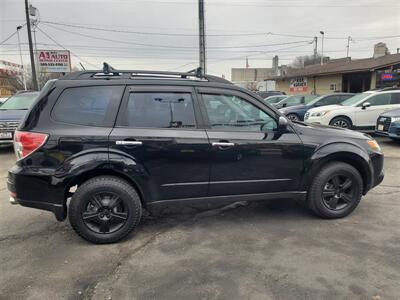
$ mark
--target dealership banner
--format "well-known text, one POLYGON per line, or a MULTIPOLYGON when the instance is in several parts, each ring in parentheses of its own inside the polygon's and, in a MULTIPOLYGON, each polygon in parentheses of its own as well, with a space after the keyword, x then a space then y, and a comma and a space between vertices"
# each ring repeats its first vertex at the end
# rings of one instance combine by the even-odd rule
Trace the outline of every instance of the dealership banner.
POLYGON ((290 92, 308 92, 307 79, 306 77, 298 77, 290 80, 290 92))
POLYGON ((70 52, 67 50, 37 50, 37 57, 39 68, 39 72, 44 73, 64 72, 66 73, 71 71, 71 67, 70 52))

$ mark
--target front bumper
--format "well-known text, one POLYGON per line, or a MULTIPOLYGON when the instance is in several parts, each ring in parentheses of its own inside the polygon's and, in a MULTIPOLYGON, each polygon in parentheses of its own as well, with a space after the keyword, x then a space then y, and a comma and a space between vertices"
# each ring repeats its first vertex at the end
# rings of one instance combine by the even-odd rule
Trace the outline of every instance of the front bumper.
POLYGON ((329 125, 329 122, 323 118, 319 117, 315 117, 307 116, 309 117, 305 117, 304 122, 309 123, 317 124, 322 125, 329 125))
POLYGON ((371 162, 370 163, 371 175, 371 181, 365 192, 366 192, 371 189, 378 185, 383 181, 384 177, 384 155, 381 153, 372 153, 371 155, 370 153, 370 158, 371 162))
POLYGON ((64 221, 67 215, 67 210, 65 198, 65 192, 63 187, 52 183, 53 181, 51 176, 43 174, 37 175, 39 174, 30 173, 25 169, 23 169, 16 165, 8 171, 7 187, 11 194, 10 202, 13 204, 18 204, 22 206, 44 210, 53 212, 57 220, 64 221))

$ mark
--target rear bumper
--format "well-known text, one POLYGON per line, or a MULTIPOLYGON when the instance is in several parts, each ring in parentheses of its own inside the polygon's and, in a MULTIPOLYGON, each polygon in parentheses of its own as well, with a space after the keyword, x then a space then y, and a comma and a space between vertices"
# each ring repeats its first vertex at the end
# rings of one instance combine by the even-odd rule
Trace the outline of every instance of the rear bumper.
POLYGON ((13 144, 13 140, 11 139, 8 140, 0 139, 0 145, 11 145, 13 144))
POLYGON ((43 174, 38 175, 36 174, 30 174, 18 166, 15 166, 9 170, 7 182, 7 186, 12 195, 12 200, 13 204, 18 204, 22 206, 53 212, 57 220, 61 221, 65 219, 67 215, 67 208, 66 206, 64 188, 53 183, 52 176, 47 176, 43 174))

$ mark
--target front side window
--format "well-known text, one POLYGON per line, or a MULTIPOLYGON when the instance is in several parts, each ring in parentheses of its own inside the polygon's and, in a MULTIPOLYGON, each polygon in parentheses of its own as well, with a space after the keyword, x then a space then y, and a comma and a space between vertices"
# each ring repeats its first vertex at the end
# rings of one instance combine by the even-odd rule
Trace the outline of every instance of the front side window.
POLYGON ((391 95, 391 99, 390 103, 393 104, 400 104, 400 93, 392 93, 391 95))
POLYGON ((341 99, 341 96, 329 96, 320 100, 318 103, 320 106, 331 105, 340 103, 341 99))
POLYGON ((59 98, 52 112, 52 117, 55 121, 72 124, 88 126, 92 126, 107 127, 111 126, 114 120, 108 120, 106 117, 116 113, 117 106, 115 102, 119 101, 122 95, 123 87, 121 86, 93 86, 89 87, 77 87, 65 89, 59 98))
POLYGON ((132 92, 129 96, 127 108, 127 124, 129 127, 156 128, 195 128, 196 126, 192 97, 190 93, 185 93, 163 92, 158 93, 150 92, 132 92))
POLYGON ((241 131, 262 131, 277 129, 277 124, 274 118, 273 118, 253 104, 240 97, 229 95, 203 94, 202 96, 207 112, 211 128, 218 130, 241 131))
POLYGON ((286 105, 289 106, 299 104, 301 104, 303 102, 304 96, 302 96, 298 95, 300 96, 291 96, 286 99, 284 103, 288 104, 286 105))
POLYGON ((385 94, 376 95, 367 99, 364 103, 368 102, 372 106, 388 105, 390 101, 391 95, 392 94, 387 93, 385 94))

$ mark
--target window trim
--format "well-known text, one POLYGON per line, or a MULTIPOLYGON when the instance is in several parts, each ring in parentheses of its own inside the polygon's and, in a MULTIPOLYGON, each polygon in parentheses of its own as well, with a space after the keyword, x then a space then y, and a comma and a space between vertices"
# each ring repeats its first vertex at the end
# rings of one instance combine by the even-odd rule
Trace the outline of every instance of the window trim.
POLYGON ((257 99, 250 96, 245 93, 239 91, 227 89, 219 88, 196 88, 196 92, 198 93, 201 111, 204 119, 205 124, 205 128, 209 131, 222 132, 250 132, 255 133, 251 130, 228 130, 218 129, 212 128, 211 124, 208 117, 208 113, 204 103, 203 94, 223 95, 234 96, 240 97, 249 102, 271 117, 278 124, 279 115, 262 102, 257 99))
POLYGON ((127 87, 124 93, 115 124, 114 128, 139 129, 169 130, 183 130, 187 131, 194 130, 202 130, 203 125, 203 121, 198 106, 198 100, 195 92, 193 87, 189 86, 173 86, 151 85, 132 85, 127 87), (149 127, 133 127, 128 125, 127 118, 127 110, 130 94, 135 92, 154 93, 186 93, 191 95, 192 99, 194 113, 195 123, 195 127, 191 128, 171 128, 149 127))
POLYGON ((67 86, 63 88, 57 93, 56 98, 51 108, 49 116, 51 121, 58 124, 63 124, 82 127, 109 128, 111 128, 114 126, 117 115, 123 94, 124 94, 126 85, 122 84, 115 85, 106 85, 102 84, 100 85, 91 85, 71 86, 67 86), (68 122, 61 121, 54 118, 54 111, 57 105, 60 101, 61 96, 63 95, 65 91, 69 89, 82 88, 100 88, 102 87, 108 87, 113 88, 118 87, 121 89, 120 93, 112 96, 111 99, 110 108, 106 112, 104 120, 104 125, 96 125, 80 124, 68 122))

